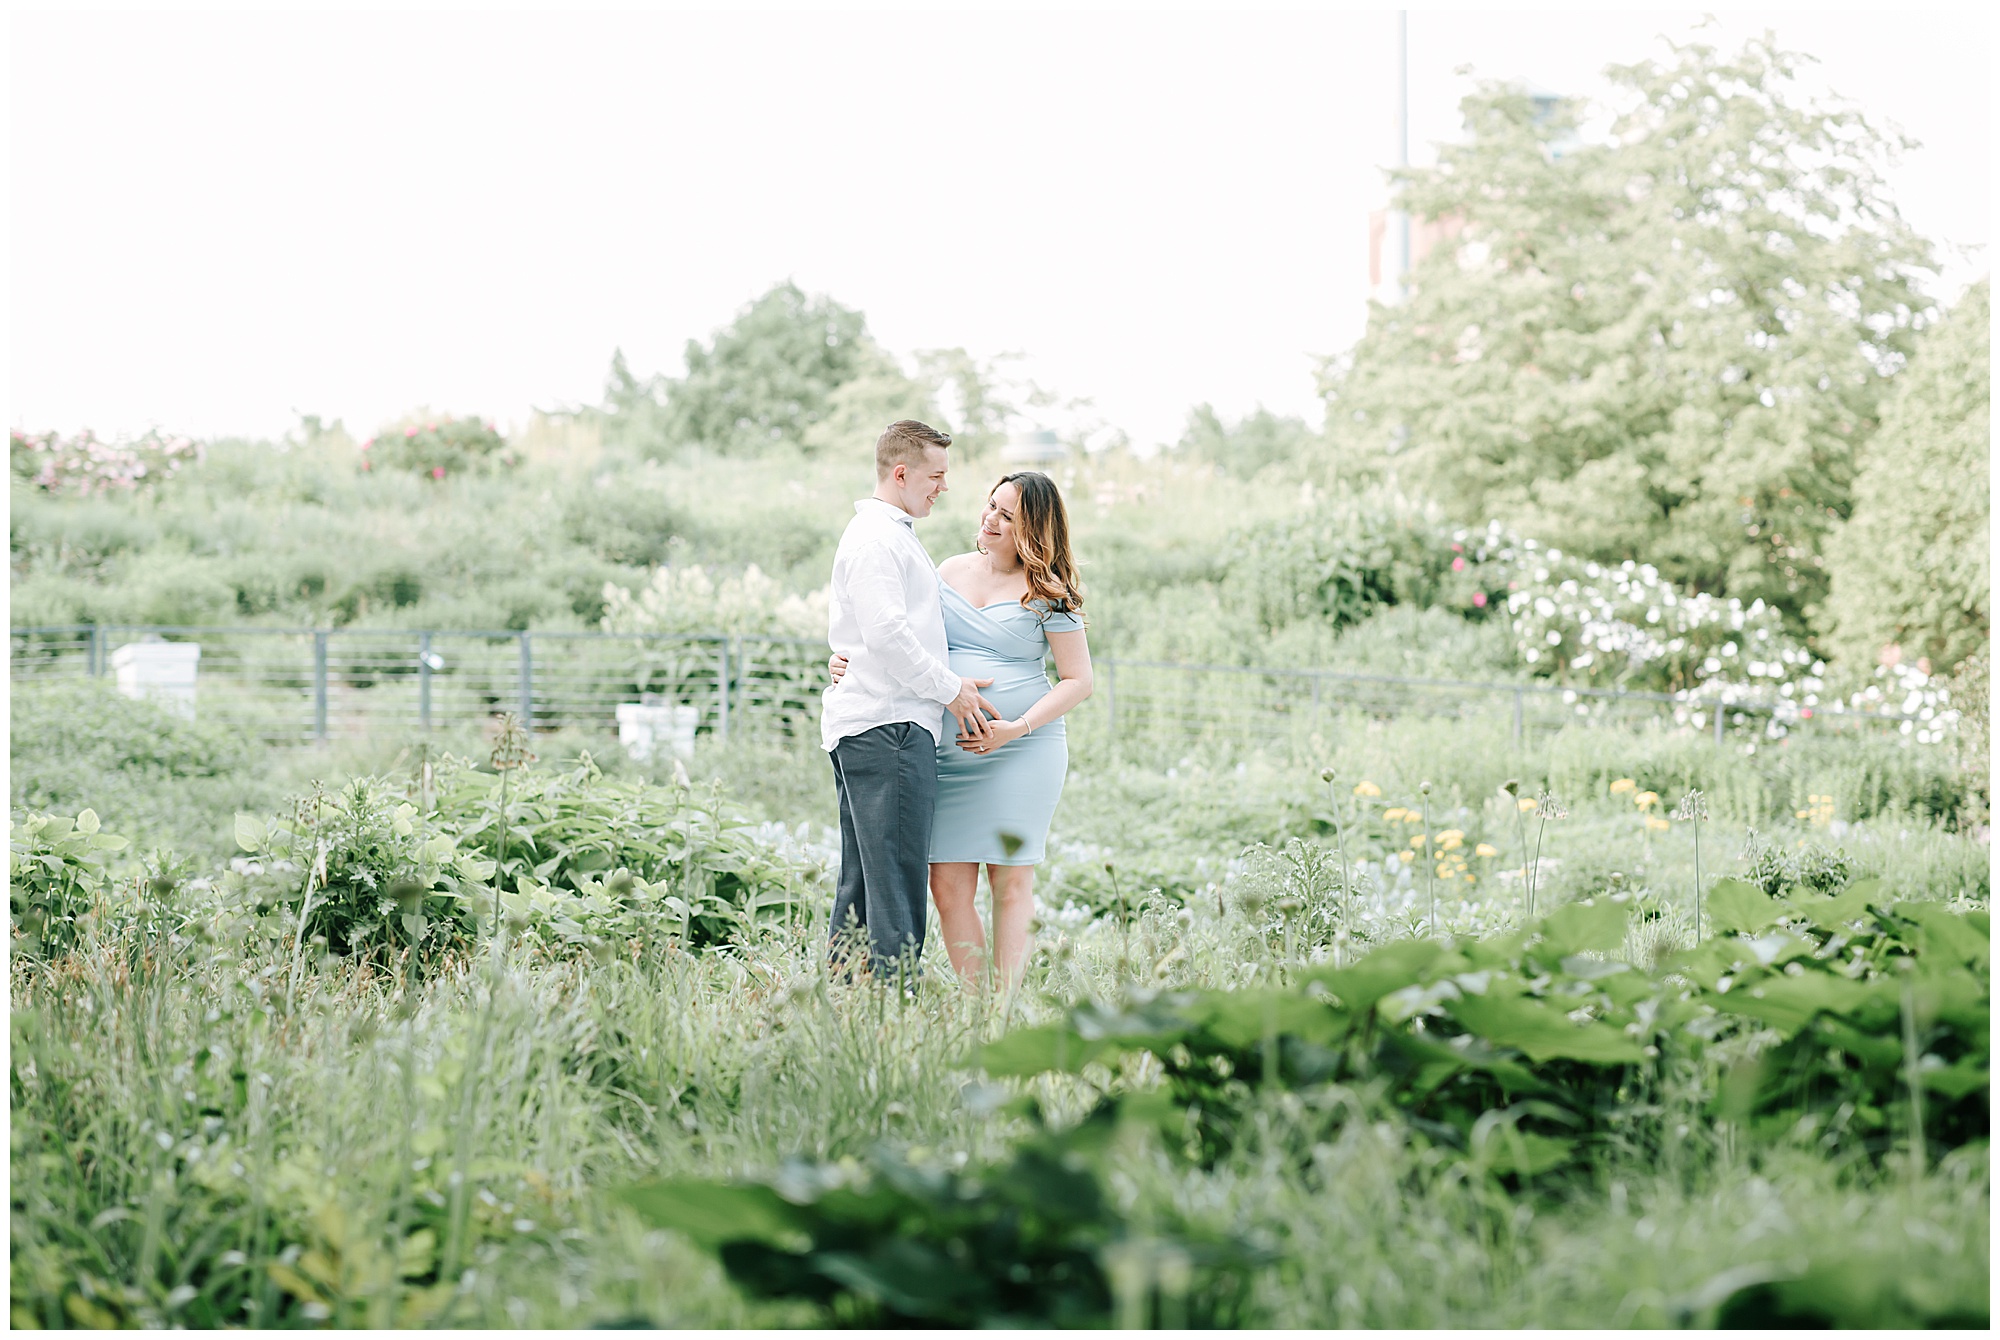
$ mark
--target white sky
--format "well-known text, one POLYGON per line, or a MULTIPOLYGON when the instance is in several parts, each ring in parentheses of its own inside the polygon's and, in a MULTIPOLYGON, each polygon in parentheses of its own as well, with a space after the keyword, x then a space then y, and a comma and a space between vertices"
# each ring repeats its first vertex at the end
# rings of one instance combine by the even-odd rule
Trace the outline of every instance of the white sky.
MULTIPOLYGON (((680 367, 681 348, 783 277, 862 309, 891 350, 962 344, 980 356, 1021 349, 1031 374, 1146 443, 1176 438, 1189 405, 1205 400, 1232 414, 1259 403, 1317 419, 1311 357, 1351 345, 1365 322, 1367 212, 1384 201, 1380 167, 1393 161, 1394 11, 1258 14, 808 13, 12 15, 9 59, 10 183, 9 418, 14 427, 277 435, 309 411, 362 431, 417 405, 520 422, 530 407, 597 400, 614 346, 642 373, 680 367)), ((1973 249, 1951 267, 1951 289, 1987 270, 1992 151, 1990 26, 1976 12, 1730 12, 1704 37, 1732 49, 1763 28, 1821 60, 1818 79, 1924 143, 1891 176, 1905 215, 1927 236, 1973 249)), ((1656 34, 1686 37, 1699 12, 1417 12, 1410 17, 1412 156, 1457 132, 1462 66, 1572 94, 1599 91, 1603 66, 1663 53, 1656 34)))

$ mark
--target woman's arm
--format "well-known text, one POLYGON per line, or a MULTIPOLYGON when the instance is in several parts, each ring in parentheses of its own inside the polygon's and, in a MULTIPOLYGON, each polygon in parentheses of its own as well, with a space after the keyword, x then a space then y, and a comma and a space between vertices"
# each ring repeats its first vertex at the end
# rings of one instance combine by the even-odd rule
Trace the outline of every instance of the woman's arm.
POLYGON ((1059 719, 1092 695, 1094 685, 1086 632, 1078 631, 1050 632, 1047 636, 1057 667, 1059 682, 1014 721, 993 723, 991 737, 985 741, 960 736, 960 746, 979 752, 987 752, 1059 719))

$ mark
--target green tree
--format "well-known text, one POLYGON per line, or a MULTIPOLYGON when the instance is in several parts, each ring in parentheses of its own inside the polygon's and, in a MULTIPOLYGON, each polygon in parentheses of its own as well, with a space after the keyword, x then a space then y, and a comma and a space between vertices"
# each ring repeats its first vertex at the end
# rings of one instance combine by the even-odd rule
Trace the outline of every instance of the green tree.
POLYGON ((1864 452, 1854 487, 1854 514, 1835 536, 1830 550, 1832 649, 1845 661, 1871 666, 1883 648, 1894 643, 1907 658, 1926 657, 1937 673, 1946 673, 1990 639, 1989 464, 1990 406, 1990 285, 1983 280, 1969 291, 1942 323, 1929 330, 1884 405, 1881 427, 1864 452))
POLYGON ((1174 450, 1210 462, 1226 473, 1248 479, 1272 463, 1305 459, 1318 439, 1303 419, 1274 414, 1260 404, 1253 413, 1227 423, 1205 402, 1190 409, 1184 431, 1174 450))
POLYGON ((1906 356, 1925 301, 1917 285, 1931 255, 1888 202, 1878 168, 1892 145, 1852 109, 1802 98, 1795 79, 1802 58, 1777 50, 1767 36, 1728 58, 1701 44, 1674 47, 1671 60, 1610 69, 1624 106, 1605 141, 1581 141, 1582 105, 1491 85, 1465 100, 1466 141, 1441 148, 1438 167, 1399 174, 1400 197, 1414 216, 1435 221, 1443 240, 1415 271, 1407 302, 1373 308, 1364 340, 1322 371, 1336 469, 1423 489, 1466 523, 1495 518, 1599 560, 1647 560, 1679 584, 1777 605, 1796 626, 1825 594, 1824 541, 1849 511, 1857 452, 1875 428, 1878 399, 1906 356))

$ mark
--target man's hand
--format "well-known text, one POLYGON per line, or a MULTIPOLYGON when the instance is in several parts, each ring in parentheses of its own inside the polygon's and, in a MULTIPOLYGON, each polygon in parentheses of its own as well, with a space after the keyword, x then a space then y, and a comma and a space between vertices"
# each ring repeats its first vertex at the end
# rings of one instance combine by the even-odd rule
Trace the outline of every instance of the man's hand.
POLYGON ((961 735, 981 739, 989 739, 991 732, 989 720, 998 718, 998 710, 978 693, 978 689, 989 686, 993 682, 990 678, 977 680, 967 677, 960 677, 960 693, 946 707, 959 725, 961 735))
POLYGON ((838 684, 844 676, 849 665, 848 658, 835 651, 830 657, 828 662, 831 679, 834 684, 838 684))
POLYGON ((983 755, 990 753, 1015 740, 1023 737, 1030 732, 1024 720, 991 722, 988 735, 983 738, 961 735, 956 742, 961 749, 974 754, 983 755))

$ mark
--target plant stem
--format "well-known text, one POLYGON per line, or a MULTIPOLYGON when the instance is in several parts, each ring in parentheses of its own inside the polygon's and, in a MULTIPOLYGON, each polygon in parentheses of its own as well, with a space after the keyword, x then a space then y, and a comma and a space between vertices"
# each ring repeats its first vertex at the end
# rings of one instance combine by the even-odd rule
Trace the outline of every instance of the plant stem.
POLYGON ((1916 1029, 1914 987, 1906 978, 1901 991, 1901 1015, 1905 1078, 1910 1104, 1911 1132, 1910 1161, 1913 1180, 1922 1176, 1925 1166, 1926 1154, 1921 1093, 1919 1047, 1916 1029))
POLYGON ((1428 818, 1428 798, 1425 794, 1421 800, 1424 845, 1423 858, 1425 862, 1429 910, 1427 931, 1434 937, 1437 933, 1435 893, 1435 845, 1428 818))
POLYGON ((1527 889, 1528 916, 1531 921, 1535 915, 1535 894, 1539 871, 1539 854, 1546 828, 1547 819, 1543 818, 1539 824, 1533 859, 1527 874, 1527 889))
POLYGON ((1510 803, 1514 803, 1517 820, 1517 829, 1523 857, 1522 873, 1524 892, 1528 901, 1528 918, 1532 920, 1532 889, 1529 862, 1529 855, 1525 832, 1525 812, 1519 807, 1518 798, 1510 795, 1510 803))
MULTIPOLYGON (((1352 883, 1348 860, 1345 854, 1343 826, 1340 821, 1338 796, 1333 784, 1329 781, 1330 805, 1336 830, 1337 848, 1340 855, 1342 871, 1342 929, 1346 930, 1352 914, 1352 883)), ((1335 942, 1335 967, 1340 968, 1340 943, 1337 936, 1335 942)))
POLYGON ((1695 862, 1694 909, 1694 944, 1698 947, 1702 939, 1701 871, 1699 837, 1700 821, 1697 816, 1693 821, 1695 862))

